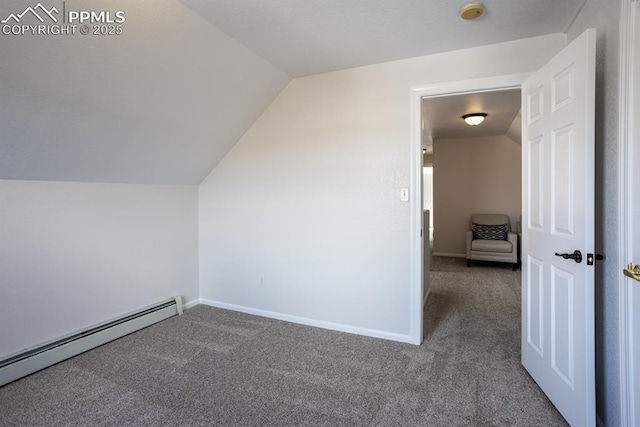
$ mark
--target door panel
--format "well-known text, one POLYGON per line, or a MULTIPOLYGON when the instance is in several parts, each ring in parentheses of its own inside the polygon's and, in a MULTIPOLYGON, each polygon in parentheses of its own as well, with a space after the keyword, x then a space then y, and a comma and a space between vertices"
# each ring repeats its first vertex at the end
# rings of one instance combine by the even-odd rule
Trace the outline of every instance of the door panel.
POLYGON ((526 182, 528 187, 523 199, 527 207, 527 214, 522 217, 527 220, 528 228, 542 231, 544 227, 543 223, 544 219, 543 213, 544 209, 543 178, 544 169, 543 156, 543 138, 539 137, 526 142, 527 152, 525 156, 528 160, 528 164, 526 182))
POLYGON ((544 316, 542 303, 544 296, 542 282, 543 265, 542 261, 528 255, 526 272, 527 270, 528 278, 525 282, 528 306, 526 311, 527 315, 526 323, 527 339, 527 344, 541 356, 544 354, 543 348, 544 344, 543 335, 543 320, 544 316))
POLYGON ((552 367, 558 375, 570 388, 574 388, 574 358, 573 351, 575 344, 572 329, 571 321, 574 315, 573 305, 574 297, 574 279, 572 274, 556 267, 552 265, 551 270, 552 281, 551 286, 552 309, 551 314, 551 326, 552 344, 551 353, 552 367))
POLYGON ((574 98, 574 65, 572 64, 554 76, 551 81, 552 86, 551 94, 552 92, 552 112, 559 110, 565 106, 571 104, 574 98))
POLYGON ((552 219, 551 227, 554 234, 571 238, 573 234, 573 196, 572 192, 573 160, 572 153, 576 151, 573 146, 573 124, 561 128, 552 132, 552 152, 551 187, 552 195, 551 199, 552 219))
POLYGON ((523 248, 522 339, 522 363, 549 398, 572 426, 591 426, 595 424, 594 267, 586 264, 587 253, 594 253, 594 154, 595 30, 588 30, 564 49, 523 84, 522 91, 523 125, 523 248), (555 254, 573 254, 574 250, 580 250, 583 260, 579 263, 555 254))

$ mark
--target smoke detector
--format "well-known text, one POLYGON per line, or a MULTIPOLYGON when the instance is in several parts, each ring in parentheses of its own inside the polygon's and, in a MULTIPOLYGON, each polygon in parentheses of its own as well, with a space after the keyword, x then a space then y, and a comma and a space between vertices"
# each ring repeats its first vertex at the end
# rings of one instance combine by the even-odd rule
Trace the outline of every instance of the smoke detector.
POLYGON ((475 19, 479 17, 483 14, 484 10, 484 6, 480 3, 468 3, 460 9, 460 14, 461 18, 467 20, 471 20, 475 19))

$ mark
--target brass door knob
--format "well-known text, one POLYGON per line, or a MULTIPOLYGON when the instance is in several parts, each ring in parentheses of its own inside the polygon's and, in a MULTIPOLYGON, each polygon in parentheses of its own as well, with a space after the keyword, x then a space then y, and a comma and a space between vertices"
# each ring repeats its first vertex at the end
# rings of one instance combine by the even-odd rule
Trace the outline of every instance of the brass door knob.
POLYGON ((633 263, 629 263, 626 269, 623 270, 624 275, 633 279, 640 281, 640 265, 637 265, 634 267, 633 263))

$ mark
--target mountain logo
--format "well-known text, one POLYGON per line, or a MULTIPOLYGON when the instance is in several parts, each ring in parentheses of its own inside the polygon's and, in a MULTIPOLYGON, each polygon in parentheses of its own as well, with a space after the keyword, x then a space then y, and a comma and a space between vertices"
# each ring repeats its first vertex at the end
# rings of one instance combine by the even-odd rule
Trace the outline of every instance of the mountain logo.
POLYGON ((41 15, 49 17, 52 21, 58 23, 57 18, 53 14, 58 14, 59 12, 54 6, 48 11, 40 2, 34 7, 28 6, 22 13, 18 14, 11 13, 8 17, 0 22, 4 24, 8 23, 10 20, 14 20, 15 23, 19 23, 22 18, 29 13, 34 16, 42 23, 44 23, 44 19, 41 15))

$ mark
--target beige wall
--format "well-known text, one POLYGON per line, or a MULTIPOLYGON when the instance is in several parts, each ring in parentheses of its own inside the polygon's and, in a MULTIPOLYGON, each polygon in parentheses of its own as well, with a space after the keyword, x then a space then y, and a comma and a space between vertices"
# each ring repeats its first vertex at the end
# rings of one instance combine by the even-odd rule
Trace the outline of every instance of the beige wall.
POLYGON ((510 215, 513 229, 521 213, 521 146, 505 136, 491 137, 434 140, 434 254, 447 254, 462 255, 466 253, 465 241, 471 215, 475 213, 505 213, 510 215))

